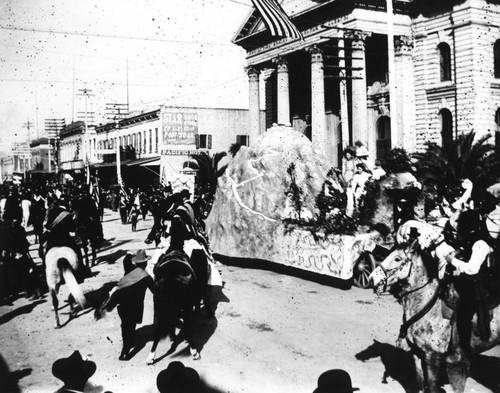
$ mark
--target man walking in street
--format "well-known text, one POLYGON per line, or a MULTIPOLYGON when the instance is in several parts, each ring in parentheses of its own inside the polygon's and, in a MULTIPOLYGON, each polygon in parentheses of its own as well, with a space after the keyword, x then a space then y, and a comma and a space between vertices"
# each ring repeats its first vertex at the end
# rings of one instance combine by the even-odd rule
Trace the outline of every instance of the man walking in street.
POLYGON ((111 311, 116 305, 121 321, 121 329, 123 344, 121 352, 119 356, 119 360, 128 360, 129 351, 135 346, 135 332, 136 324, 142 323, 145 293, 147 288, 152 292, 154 288, 154 280, 145 270, 147 262, 150 258, 144 250, 140 250, 132 258, 132 263, 135 267, 121 279, 116 287, 112 290, 109 298, 96 313, 96 319, 100 319, 104 315, 106 311, 111 311))

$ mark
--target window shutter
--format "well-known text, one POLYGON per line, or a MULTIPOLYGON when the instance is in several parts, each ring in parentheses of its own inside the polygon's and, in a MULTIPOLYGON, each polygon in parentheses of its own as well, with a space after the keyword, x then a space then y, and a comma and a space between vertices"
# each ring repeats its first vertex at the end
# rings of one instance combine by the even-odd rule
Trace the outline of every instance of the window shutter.
POLYGON ((208 135, 207 148, 210 149, 212 148, 212 135, 210 134, 208 135))
POLYGON ((200 147, 200 136, 199 134, 195 134, 195 143, 196 149, 199 149, 200 147))

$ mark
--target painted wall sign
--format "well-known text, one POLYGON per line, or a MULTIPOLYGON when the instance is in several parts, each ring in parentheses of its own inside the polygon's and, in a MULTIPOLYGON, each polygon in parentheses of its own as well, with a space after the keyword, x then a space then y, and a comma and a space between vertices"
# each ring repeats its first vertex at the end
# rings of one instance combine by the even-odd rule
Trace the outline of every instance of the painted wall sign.
POLYGON ((163 142, 164 145, 195 145, 196 141, 195 137, 198 132, 198 113, 182 112, 162 112, 162 120, 163 142))

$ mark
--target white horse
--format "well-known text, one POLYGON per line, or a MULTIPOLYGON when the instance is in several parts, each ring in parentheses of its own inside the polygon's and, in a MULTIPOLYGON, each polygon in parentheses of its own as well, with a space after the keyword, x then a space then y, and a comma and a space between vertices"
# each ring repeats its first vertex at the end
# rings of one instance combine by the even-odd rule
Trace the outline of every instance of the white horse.
MULTIPOLYGON (((74 275, 74 271, 78 269, 79 262, 78 257, 74 250, 68 247, 52 247, 47 253, 45 257, 46 269, 46 276, 48 288, 52 298, 52 302, 56 321, 55 328, 61 328, 58 312, 58 301, 57 296, 59 288, 62 284, 63 278, 72 296, 78 303, 82 309, 85 309, 87 304, 85 296, 80 288, 74 275)), ((73 300, 70 295, 69 301, 70 307, 70 320, 74 315, 73 300)))

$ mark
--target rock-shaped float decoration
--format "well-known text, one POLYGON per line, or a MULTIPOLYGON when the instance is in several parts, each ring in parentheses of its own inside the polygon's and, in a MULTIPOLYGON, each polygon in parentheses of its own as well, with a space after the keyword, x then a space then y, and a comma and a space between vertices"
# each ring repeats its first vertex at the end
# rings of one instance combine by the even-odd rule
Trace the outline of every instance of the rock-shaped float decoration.
POLYGON ((309 231, 297 230, 287 234, 281 219, 286 208, 286 194, 290 187, 291 180, 287 170, 292 162, 295 166, 294 173, 297 185, 301 186, 302 204, 305 210, 314 211, 316 196, 320 193, 330 166, 326 160, 315 152, 308 138, 289 127, 273 127, 260 137, 254 148, 243 146, 229 164, 225 173, 219 180, 215 201, 209 216, 205 222, 211 247, 214 253, 230 257, 260 259, 345 279, 352 278, 352 261, 356 260, 362 250, 367 248, 366 242, 372 244, 373 234, 366 234, 355 236, 331 235, 319 241, 315 240, 309 231))
POLYGON ((229 256, 258 258, 266 259, 275 246, 274 237, 282 225, 281 219, 285 206, 285 195, 290 185, 290 178, 287 173, 287 169, 291 163, 295 164, 296 183, 302 187, 303 205, 311 211, 315 205, 315 197, 320 191, 329 167, 327 162, 313 151, 312 145, 308 138, 289 127, 273 127, 263 134, 254 148, 242 146, 234 158, 230 162, 224 175, 220 178, 213 207, 206 221, 207 230, 213 252, 229 256))

